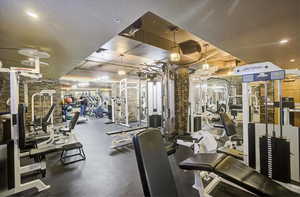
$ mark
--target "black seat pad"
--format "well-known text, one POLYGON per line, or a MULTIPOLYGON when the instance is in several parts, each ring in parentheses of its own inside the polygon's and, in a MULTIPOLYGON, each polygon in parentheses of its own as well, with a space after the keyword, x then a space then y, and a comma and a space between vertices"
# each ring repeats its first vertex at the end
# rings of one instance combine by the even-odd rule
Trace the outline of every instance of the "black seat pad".
POLYGON ((147 129, 137 134, 133 137, 133 143, 136 155, 139 170, 145 197, 146 196, 157 197, 177 197, 178 195, 175 182, 173 176, 166 151, 164 146, 163 139, 159 130, 157 129, 147 129))
POLYGON ((277 197, 299 197, 300 195, 293 192, 287 189, 281 185, 277 183, 271 179, 261 174, 234 158, 230 156, 228 156, 220 163, 216 166, 215 171, 220 176, 254 193, 260 195, 264 196, 277 197))
POLYGON ((63 149, 66 150, 71 150, 76 149, 83 148, 83 145, 79 142, 75 142, 77 143, 68 144, 63 146, 63 149))
POLYGON ((269 178, 259 173, 245 164, 238 160, 230 156, 226 156, 225 154, 212 153, 214 154, 198 154, 185 160, 179 164, 180 168, 188 170, 201 170, 206 171, 213 172, 219 176, 236 184, 244 188, 253 193, 261 196, 278 197, 300 197, 300 194, 291 191, 269 178))
POLYGON ((231 156, 239 160, 243 160, 243 156, 244 156, 243 152, 240 151, 235 149, 223 147, 221 148, 220 148, 216 151, 219 153, 223 153, 227 155, 231 156))
POLYGON ((205 154, 197 154, 185 160, 179 164, 179 165, 181 169, 192 170, 200 170, 212 172, 214 171, 214 169, 218 163, 222 161, 226 156, 225 154, 207 153, 205 154))

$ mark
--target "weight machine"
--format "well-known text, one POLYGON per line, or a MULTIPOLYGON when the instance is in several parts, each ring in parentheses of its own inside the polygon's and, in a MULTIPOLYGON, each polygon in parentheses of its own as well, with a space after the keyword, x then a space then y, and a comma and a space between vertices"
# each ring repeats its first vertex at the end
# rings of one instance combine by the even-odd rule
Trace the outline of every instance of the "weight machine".
MULTIPOLYGON (((39 92, 33 94, 31 100, 31 119, 32 123, 39 125, 43 125, 43 117, 47 116, 46 115, 46 109, 45 111, 46 105, 51 107, 53 104, 53 95, 57 92, 54 90, 43 90, 39 92), (39 103, 38 105, 41 109, 42 107, 41 113, 39 117, 38 118, 35 111, 36 105, 36 98, 39 97, 39 103), (45 97, 50 97, 50 105, 45 103, 46 100, 45 97)), ((54 123, 53 114, 53 110, 52 112, 48 118, 49 119, 44 121, 49 122, 51 122, 51 129, 53 129, 53 121, 54 123)), ((49 111, 48 109, 47 112, 49 111)))
MULTIPOLYGON (((114 149, 120 148, 132 144, 131 140, 134 134, 145 128, 149 127, 154 128, 160 128, 163 133, 167 135, 172 128, 175 113, 173 108, 168 105, 174 106, 174 97, 169 95, 174 95, 174 82, 170 78, 171 72, 168 64, 162 63, 158 63, 162 66, 155 70, 138 72, 139 81, 138 82, 138 121, 139 123, 137 128, 130 129, 118 131, 107 132, 106 134, 112 136, 113 139, 111 148, 114 149)), ((120 98, 113 98, 112 103, 122 102, 120 98)), ((112 111, 114 112, 116 105, 112 105, 112 111)), ((113 112, 113 120, 115 120, 114 114, 113 112)))
POLYGON ((37 51, 37 50, 22 49, 18 53, 34 58, 35 62, 35 69, 30 69, 12 68, 10 69, 0 68, 0 72, 4 72, 9 73, 10 83, 10 127, 4 132, 9 132, 10 134, 6 144, 7 146, 7 165, 9 169, 8 172, 8 182, 7 189, 3 191, 0 191, 0 196, 3 197, 12 195, 27 190, 35 188, 40 192, 50 188, 50 186, 43 183, 40 179, 36 179, 25 183, 21 183, 21 176, 26 173, 38 170, 45 170, 45 161, 36 162, 36 163, 24 166, 21 166, 20 159, 21 156, 19 144, 19 130, 20 124, 19 120, 20 116, 19 111, 19 77, 24 76, 33 78, 37 79, 41 77, 40 72, 40 58, 46 58, 50 56, 46 53, 37 51))
POLYGON ((283 125, 283 118, 282 114, 283 110, 282 89, 282 80, 285 79, 286 71, 269 62, 263 62, 254 64, 246 65, 238 67, 234 70, 234 74, 243 77, 242 91, 243 93, 243 130, 244 152, 245 155, 244 160, 247 165, 276 180, 289 183, 291 180, 299 182, 299 152, 300 148, 299 141, 300 137, 299 132, 299 128, 288 125, 283 125), (253 89, 251 89, 249 83, 260 81, 264 84, 263 102, 264 116, 261 120, 265 123, 255 123, 253 117, 250 116, 253 111, 250 100, 253 89), (278 98, 277 96, 279 112, 279 125, 275 125, 274 119, 272 120, 272 115, 275 116, 275 97, 274 90, 276 83, 277 80, 278 98), (268 87, 273 87, 273 102, 269 97, 268 87), (271 117, 269 107, 273 107, 271 117))
POLYGON ((214 113, 219 112, 229 112, 229 105, 230 93, 231 87, 230 82, 225 79, 221 78, 197 78, 192 76, 190 81, 189 98, 190 103, 188 113, 189 111, 188 122, 188 131, 191 133, 201 130, 204 122, 206 122, 207 126, 212 126, 207 119, 215 118, 219 117, 215 117, 214 113))
POLYGON ((130 122, 138 122, 139 117, 138 113, 139 113, 138 107, 139 103, 139 88, 137 82, 128 82, 128 79, 121 79, 118 84, 114 84, 113 91, 114 94, 111 100, 112 104, 112 122, 118 124, 123 125, 121 126, 131 127, 130 122))

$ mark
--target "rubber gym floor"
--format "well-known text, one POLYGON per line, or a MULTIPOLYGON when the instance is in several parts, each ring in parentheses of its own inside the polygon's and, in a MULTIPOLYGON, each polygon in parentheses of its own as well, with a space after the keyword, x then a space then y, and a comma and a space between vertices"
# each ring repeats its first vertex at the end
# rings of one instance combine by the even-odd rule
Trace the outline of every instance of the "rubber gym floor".
MULTIPOLYGON (((104 123, 108 121, 104 119, 99 119, 95 120, 91 120, 87 123, 80 124, 75 127, 75 131, 78 138, 84 146, 84 150, 88 160, 65 166, 59 162, 60 152, 47 155, 47 173, 46 178, 41 179, 52 187, 49 189, 39 193, 34 190, 27 191, 13 196, 18 197, 103 197, 142 197, 143 193, 140 181, 134 152, 132 148, 127 148, 116 151, 110 151, 111 137, 106 135, 105 132, 123 128, 121 126, 104 123)), ((190 155, 191 151, 181 148, 174 155, 169 157, 175 179, 180 196, 192 197, 197 196, 197 192, 192 187, 194 179, 192 172, 184 172, 178 168, 177 163, 190 155)))

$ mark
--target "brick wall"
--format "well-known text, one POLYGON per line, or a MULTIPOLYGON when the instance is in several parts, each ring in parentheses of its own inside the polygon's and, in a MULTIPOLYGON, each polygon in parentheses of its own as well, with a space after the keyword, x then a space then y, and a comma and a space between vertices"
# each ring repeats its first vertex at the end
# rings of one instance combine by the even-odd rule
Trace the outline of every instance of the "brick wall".
MULTIPOLYGON (((43 82, 28 83, 28 96, 29 102, 28 111, 26 115, 26 119, 27 121, 31 121, 31 98, 32 94, 33 94, 44 89, 52 89, 56 90, 56 92, 53 99, 54 103, 56 103, 56 107, 54 113, 54 123, 58 123, 62 122, 62 111, 60 102, 61 100, 61 92, 60 85, 56 82, 45 81, 43 82)), ((10 97, 9 73, 0 73, 0 112, 10 111, 9 107, 6 104, 6 102, 10 97)), ((29 80, 21 77, 20 79, 19 88, 19 99, 20 103, 24 103, 24 82, 29 80)), ((50 100, 46 100, 46 102, 44 108, 45 109, 45 113, 49 110, 50 106, 50 100)), ((39 114, 41 109, 38 102, 37 104, 36 102, 36 113, 39 114)))
MULTIPOLYGON (((39 92, 43 90, 55 90, 56 92, 53 96, 53 101, 56 105, 54 112, 54 124, 60 123, 62 122, 62 118, 61 97, 61 92, 60 85, 56 82, 37 82, 33 83, 28 83, 28 97, 29 101, 28 112, 26 116, 27 120, 31 120, 31 113, 32 113, 31 109, 32 107, 31 98, 33 94, 39 92)), ((36 95, 35 100, 35 114, 38 116, 42 116, 42 114, 46 114, 49 110, 51 106, 50 101, 50 97, 45 97, 40 104, 40 97, 36 95)))

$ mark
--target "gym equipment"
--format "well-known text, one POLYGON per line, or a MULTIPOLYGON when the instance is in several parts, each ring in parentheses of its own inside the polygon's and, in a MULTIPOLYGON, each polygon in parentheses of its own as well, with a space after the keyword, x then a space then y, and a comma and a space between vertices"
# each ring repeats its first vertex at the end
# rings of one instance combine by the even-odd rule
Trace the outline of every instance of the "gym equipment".
MULTIPOLYGON (((260 174, 247 166, 240 161, 224 154, 214 153, 205 153, 201 154, 198 154, 180 163, 180 168, 187 170, 198 170, 212 172, 213 174, 209 174, 210 180, 205 188, 206 195, 215 196, 229 196, 234 197, 249 196, 265 196, 276 197, 289 196, 293 197, 300 196, 298 193, 294 192, 275 182, 269 178, 260 174), (214 174, 219 175, 216 178, 212 178, 214 174)), ((133 142, 136 154, 137 162, 144 193, 145 196, 168 196, 173 197, 178 195, 174 179, 168 158, 163 146, 163 140, 159 130, 152 129, 148 129, 139 133, 133 138, 133 142)))
MULTIPOLYGON (((46 151, 54 151, 57 146, 50 144, 47 146, 43 146, 43 149, 36 148, 38 143, 31 142, 27 144, 25 129, 25 116, 26 106, 23 104, 19 104, 19 88, 20 76, 29 77, 35 79, 40 79, 41 75, 39 72, 39 57, 45 57, 46 54, 35 50, 31 52, 35 59, 35 69, 19 68, 12 68, 10 69, 0 68, 0 72, 4 72, 9 74, 10 84, 10 111, 9 122, 10 126, 5 127, 6 138, 7 154, 6 160, 8 168, 7 185, 5 189, 0 191, 0 196, 4 197, 8 196, 32 189, 37 189, 38 193, 51 187, 45 184, 39 179, 34 179, 25 183, 21 181, 21 175, 36 171, 41 171, 43 176, 45 176, 46 168, 45 157, 46 151), (21 166, 20 158, 28 156, 35 159, 35 163, 28 165, 21 166), (25 152, 21 152, 23 148, 31 148, 25 152)), ((71 143, 73 141, 69 141, 66 139, 73 140, 76 138, 72 135, 70 133, 68 137, 66 136, 65 142, 71 143)), ((27 52, 22 52, 22 54, 27 54, 27 52)), ((59 146, 66 145, 63 144, 59 146)))
MULTIPOLYGON (((142 71, 137 73, 139 78, 138 85, 138 123, 137 128, 118 131, 110 132, 105 134, 112 136, 112 144, 110 148, 115 149, 127 146, 132 144, 131 140, 134 135, 141 130, 149 127, 154 128, 160 128, 166 137, 168 136, 168 132, 172 130, 171 123, 172 118, 174 113, 169 105, 170 103, 172 105, 170 96, 172 88, 173 87, 170 78, 170 71, 168 68, 169 65, 162 63, 157 63, 162 67, 156 67, 155 66, 156 70, 150 70, 142 71), (144 125, 145 121, 146 123, 146 128, 144 125)), ((122 99, 117 97, 112 99, 112 112, 112 121, 117 120, 114 116, 116 109, 117 105, 122 105, 122 99)), ((126 92, 124 88, 125 94, 126 96, 126 92)), ((124 84, 126 81, 124 79, 124 84)), ((126 87, 126 84, 123 86, 126 87)))
MULTIPOLYGON (((211 172, 219 176, 224 179, 229 181, 238 186, 250 192, 259 196, 278 197, 288 196, 291 197, 296 197, 300 196, 300 194, 292 191, 286 188, 280 184, 265 176, 259 173, 245 164, 238 160, 232 157, 225 154, 213 153, 205 153, 201 154, 198 154, 187 159, 183 161, 179 164, 180 168, 186 170, 199 170, 204 171, 211 172)), ((210 184, 209 187, 213 187, 210 184)))
POLYGON ((32 121, 34 124, 38 124, 39 121, 41 126, 42 124, 43 126, 43 121, 47 122, 51 121, 52 128, 53 130, 53 109, 52 111, 50 114, 50 115, 47 120, 45 120, 41 117, 48 117, 47 116, 48 114, 45 116, 45 107, 48 105, 49 107, 49 104, 46 104, 45 103, 45 97, 50 97, 50 108, 51 109, 53 105, 53 95, 57 92, 54 90, 43 90, 39 92, 33 94, 31 100, 31 110, 32 116, 31 114, 32 121), (43 109, 41 111, 41 115, 38 119, 36 116, 35 109, 36 105, 35 102, 35 98, 39 96, 40 97, 39 102, 39 107, 43 109))
POLYGON ((111 100, 112 104, 112 120, 115 124, 119 124, 123 126, 130 127, 130 122, 134 122, 138 121, 138 108, 137 108, 139 100, 138 96, 138 88, 137 83, 133 82, 128 82, 127 78, 120 80, 118 85, 114 83, 113 90, 114 96, 111 100), (130 91, 130 96, 129 94, 130 91))
MULTIPOLYGON (((182 145, 188 147, 192 149, 194 154, 203 153, 214 153, 218 152, 225 153, 234 157, 238 159, 243 160, 243 154, 238 149, 241 143, 236 143, 242 141, 241 139, 236 136, 237 132, 235 126, 233 122, 226 113, 220 113, 221 124, 216 131, 216 128, 203 129, 186 136, 177 136, 177 144, 182 145), (225 137, 229 137, 230 139, 223 144, 221 139, 225 137)), ((200 196, 204 196, 204 184, 205 180, 202 179, 201 172, 194 171, 195 179, 195 183, 192 187, 199 192, 200 196)))
MULTIPOLYGON (((29 165, 21 166, 20 161, 20 146, 22 141, 19 137, 19 133, 23 126, 20 123, 20 118, 24 118, 20 113, 19 115, 20 110, 19 105, 19 93, 18 76, 23 74, 13 70, 5 69, 6 70, 1 69, 2 72, 8 72, 10 76, 10 92, 11 100, 10 109, 11 119, 10 117, 11 126, 8 132, 10 132, 10 139, 7 143, 7 156, 8 176, 8 186, 5 191, 1 191, 0 196, 7 196, 21 192, 29 189, 36 188, 40 192, 51 187, 43 183, 40 179, 36 179, 25 183, 21 183, 21 175, 25 173, 31 172, 36 170, 40 170, 44 171, 46 163, 42 161, 29 165)), ((33 72, 28 72, 24 75, 28 76, 33 75, 33 77, 37 77, 33 72)))
POLYGON ((86 160, 86 156, 83 149, 83 145, 79 142, 76 143, 65 145, 62 147, 62 151, 60 161, 65 165, 67 165, 72 164, 77 162, 86 160), (72 150, 77 150, 78 152, 74 154, 68 154, 68 151, 74 151, 72 150), (79 156, 79 158, 72 160, 68 160, 71 158, 76 157, 79 156))
POLYGON ((29 157, 27 156, 33 157, 37 155, 41 155, 43 156, 49 153, 61 151, 63 150, 63 146, 68 145, 72 146, 73 145, 77 143, 78 143, 78 141, 75 135, 72 131, 77 123, 79 119, 79 112, 75 112, 75 113, 72 119, 69 123, 69 127, 60 128, 56 128, 59 130, 58 131, 54 133, 53 138, 50 134, 49 139, 43 139, 47 141, 51 140, 52 141, 42 146, 38 146, 39 143, 40 145, 39 139, 35 139, 27 141, 26 138, 25 132, 25 128, 24 126, 22 130, 21 129, 19 134, 20 138, 20 141, 26 145, 23 146, 27 149, 21 153, 21 157, 29 157), (29 142, 29 144, 28 145, 25 143, 29 142))
POLYGON ((167 153, 164 148, 163 141, 162 137, 159 130, 155 129, 147 129, 133 136, 133 143, 137 161, 139 171, 145 197, 155 196, 174 197, 178 196, 175 183, 168 159, 167 153))
POLYGON ((189 111, 188 120, 189 124, 188 125, 188 132, 192 133, 197 131, 201 129, 207 119, 207 112, 215 113, 218 112, 229 112, 229 104, 231 88, 232 88, 230 83, 228 80, 221 78, 217 78, 213 77, 207 78, 199 77, 197 73, 196 73, 191 76, 189 94, 189 99, 190 103, 188 113, 189 111))
MULTIPOLYGON (((283 108, 281 82, 285 77, 285 71, 270 62, 262 62, 264 63, 259 63, 241 66, 236 68, 234 72, 235 74, 243 77, 243 126, 244 150, 245 156, 244 160, 246 164, 270 177, 283 182, 300 181, 299 174, 299 128, 283 125, 283 118, 282 114, 283 108), (264 123, 258 123, 250 122, 249 109, 249 83, 258 81, 263 81, 264 85, 264 123), (270 122, 268 108, 271 104, 273 106, 273 115, 275 106, 274 102, 270 103, 268 99, 268 81, 275 81, 276 80, 278 85, 279 117, 280 118, 279 125, 274 125, 274 120, 270 122), (268 133, 271 129, 272 134, 268 133)), ((275 82, 273 82, 273 87, 274 89, 275 82)))
POLYGON ((48 111, 44 117, 36 118, 35 118, 33 122, 27 125, 33 127, 33 129, 38 136, 38 130, 43 130, 46 134, 48 130, 51 129, 53 130, 54 128, 51 117, 53 117, 54 110, 56 106, 56 104, 52 104, 48 111), (51 128, 48 129, 48 128, 49 124, 51 128))

